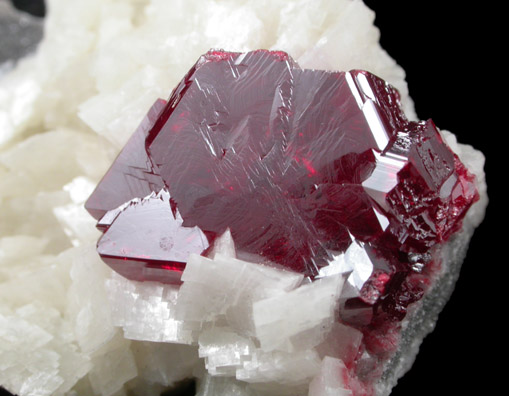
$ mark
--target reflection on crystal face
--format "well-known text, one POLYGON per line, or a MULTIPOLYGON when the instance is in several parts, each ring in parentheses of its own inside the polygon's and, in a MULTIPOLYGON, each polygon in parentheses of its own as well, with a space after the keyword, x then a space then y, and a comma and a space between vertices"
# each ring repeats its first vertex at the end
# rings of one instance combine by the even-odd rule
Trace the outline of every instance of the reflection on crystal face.
POLYGON ((376 163, 375 167, 371 174, 362 184, 366 191, 377 203, 383 209, 389 210, 386 200, 386 195, 396 187, 398 180, 398 172, 403 168, 406 163, 405 157, 395 158, 389 155, 383 155, 377 152, 373 152, 376 163))
POLYGON ((373 263, 360 243, 354 242, 349 247, 344 253, 332 254, 333 259, 329 265, 321 268, 317 277, 318 278, 328 277, 337 274, 344 274, 346 278, 346 282, 341 295, 342 298, 350 298, 359 297, 361 290, 366 282, 370 277, 373 271, 373 263))
POLYGON ((162 280, 179 281, 178 277, 172 276, 174 272, 182 272, 190 254, 195 253, 200 254, 208 248, 209 244, 206 237, 198 227, 185 227, 178 211, 174 212, 167 191, 162 190, 157 194, 153 194, 141 200, 135 199, 119 211, 115 210, 107 212, 101 220, 102 225, 106 223, 105 218, 113 218, 98 243, 97 249, 102 258, 119 273, 124 274, 125 262, 132 263, 135 270, 137 262, 142 272, 125 274, 130 278, 136 277, 136 280, 162 280))

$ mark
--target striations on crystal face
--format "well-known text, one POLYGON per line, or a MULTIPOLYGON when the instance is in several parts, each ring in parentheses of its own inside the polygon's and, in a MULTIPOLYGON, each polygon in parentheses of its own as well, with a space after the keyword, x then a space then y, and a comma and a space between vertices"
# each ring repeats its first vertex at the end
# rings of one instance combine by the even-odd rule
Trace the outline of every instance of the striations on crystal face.
MULTIPOLYGON (((365 71, 339 72, 301 69, 285 52, 260 50, 244 53, 236 53, 214 50, 202 56, 175 89, 168 101, 158 100, 85 205, 97 220, 110 211, 111 225, 99 223, 100 228, 108 231, 98 245, 101 256, 121 273, 119 258, 130 268, 123 273, 131 279, 145 279, 146 268, 163 268, 179 272, 185 265, 184 252, 203 252, 216 237, 229 228, 239 251, 262 262, 270 262, 314 278, 355 240, 364 247, 373 261, 373 278, 366 282, 363 301, 371 305, 382 295, 400 285, 412 271, 409 256, 423 253, 447 238, 460 227, 463 214, 477 198, 473 177, 444 143, 433 122, 408 122, 400 107, 398 92, 383 80, 365 71), (151 250, 151 245, 119 248, 112 236, 128 232, 116 223, 131 224, 128 213, 141 204, 151 216, 159 216, 147 208, 160 204, 153 197, 118 208, 127 202, 158 192, 165 188, 182 219, 182 229, 199 229, 209 240, 191 249, 173 244, 167 257, 151 250), (178 251, 180 266, 172 265, 172 250, 178 251), (133 261, 124 250, 141 250, 133 261)), ((162 221, 150 225, 150 232, 163 235, 162 221)), ((150 277, 165 282, 176 277, 150 277)))
POLYGON ((159 174, 154 171, 144 146, 147 135, 166 105, 166 100, 159 99, 152 106, 140 125, 129 140, 124 148, 87 201, 85 206, 89 213, 98 220, 110 210, 114 209, 135 198, 142 198, 160 190, 165 185, 159 174))
POLYGON ((167 283, 179 283, 180 275, 190 254, 194 253, 199 254, 206 250, 209 246, 206 235, 197 227, 182 227, 183 220, 173 204, 169 195, 164 189, 157 194, 152 194, 148 197, 141 200, 135 198, 118 213, 114 210, 107 213, 99 222, 105 231, 98 243, 97 250, 105 262, 121 275, 134 280, 152 280, 167 283), (106 222, 105 218, 111 219, 106 222), (142 269, 140 273, 140 264, 142 269))

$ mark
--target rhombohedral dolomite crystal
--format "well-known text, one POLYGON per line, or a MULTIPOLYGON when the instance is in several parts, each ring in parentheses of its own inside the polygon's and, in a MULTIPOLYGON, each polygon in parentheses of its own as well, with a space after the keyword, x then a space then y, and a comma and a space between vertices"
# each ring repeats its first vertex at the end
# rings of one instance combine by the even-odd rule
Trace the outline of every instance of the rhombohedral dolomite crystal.
POLYGON ((202 56, 175 89, 167 102, 158 99, 85 205, 104 233, 98 243, 98 254, 116 271, 130 280, 181 284, 176 305, 189 298, 188 313, 183 303, 175 311, 178 324, 215 322, 206 316, 213 312, 226 316, 230 329, 200 334, 200 352, 211 375, 230 375, 249 382, 257 343, 264 352, 293 353, 307 344, 306 353, 313 351, 324 356, 320 373, 311 386, 310 394, 319 394, 321 376, 332 370, 344 372, 345 383, 336 386, 359 395, 372 394, 383 367, 398 349, 402 322, 410 306, 423 298, 441 269, 440 246, 460 229, 465 213, 479 197, 473 176, 446 144, 432 121, 411 122, 402 113, 399 93, 391 85, 367 71, 341 72, 301 69, 286 52, 260 50, 244 53, 212 50, 202 56), (201 311, 193 306, 192 279, 186 266, 196 262, 214 278, 235 276, 230 285, 223 285, 222 300, 235 299, 227 310, 213 305, 201 311), (250 285, 251 276, 240 276, 245 265, 297 275, 299 280, 285 294, 238 296, 246 289, 267 287, 262 279, 250 285), (223 357, 217 358, 214 338, 224 339, 240 348, 226 364, 223 357), (214 244, 226 235, 238 260, 215 257, 214 244), (243 332, 239 328, 242 298, 250 302, 243 309, 252 311, 243 332), (315 317, 294 316, 295 306, 314 313, 315 317), (331 345, 339 342, 341 351, 335 357, 331 345), (317 334, 304 340, 302 333, 317 334))

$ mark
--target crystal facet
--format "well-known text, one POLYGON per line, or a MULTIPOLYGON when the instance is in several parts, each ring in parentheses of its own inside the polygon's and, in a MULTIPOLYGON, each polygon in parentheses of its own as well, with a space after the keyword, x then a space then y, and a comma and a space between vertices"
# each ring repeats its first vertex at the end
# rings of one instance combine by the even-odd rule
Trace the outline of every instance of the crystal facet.
POLYGON ((161 190, 159 194, 153 194, 141 200, 134 199, 118 213, 109 225, 102 218, 101 224, 105 229, 104 235, 99 241, 97 249, 103 260, 119 273, 130 279, 137 280, 150 280, 161 281, 165 283, 178 283, 186 262, 191 253, 199 254, 206 250, 209 245, 206 237, 198 227, 182 227, 183 221, 178 212, 173 211, 169 195, 165 190, 161 190), (144 264, 142 273, 139 272, 140 263, 144 264))

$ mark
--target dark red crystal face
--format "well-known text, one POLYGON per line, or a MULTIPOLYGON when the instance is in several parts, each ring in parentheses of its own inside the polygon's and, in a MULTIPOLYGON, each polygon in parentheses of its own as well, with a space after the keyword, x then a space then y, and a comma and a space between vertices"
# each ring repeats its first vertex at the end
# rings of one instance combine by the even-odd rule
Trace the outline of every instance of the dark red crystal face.
MULTIPOLYGON (((157 101, 86 204, 90 213, 97 218, 104 235, 98 244, 99 254, 117 271, 132 279, 150 279, 173 283, 185 266, 187 254, 204 252, 215 237, 230 229, 238 251, 313 277, 355 240, 365 246, 379 264, 360 296, 362 303, 372 305, 382 295, 408 281, 406 274, 412 273, 412 260, 446 239, 460 227, 463 214, 477 198, 473 177, 444 143, 433 122, 409 122, 401 110, 398 92, 383 80, 365 71, 339 72, 301 69, 286 53, 260 50, 247 53, 212 51, 202 56, 176 88, 167 102, 157 101), (393 277, 395 273, 403 273, 402 279, 393 277)), ((396 313, 402 306, 395 301, 396 313)))

